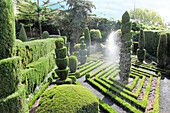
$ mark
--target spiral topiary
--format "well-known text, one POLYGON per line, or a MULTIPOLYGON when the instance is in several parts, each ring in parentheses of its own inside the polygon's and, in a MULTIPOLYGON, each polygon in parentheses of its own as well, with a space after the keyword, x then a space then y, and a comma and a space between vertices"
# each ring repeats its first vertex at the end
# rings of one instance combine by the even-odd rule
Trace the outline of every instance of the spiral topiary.
POLYGON ((139 61, 142 62, 143 62, 144 58, 145 60, 146 50, 144 49, 145 43, 145 38, 144 31, 142 30, 140 30, 139 44, 139 49, 137 49, 137 56, 139 61))
POLYGON ((44 31, 42 35, 43 40, 44 39, 49 38, 49 34, 48 31, 44 31))
POLYGON ((130 73, 131 61, 131 57, 132 41, 132 32, 131 34, 132 22, 130 20, 130 16, 128 12, 127 11, 123 14, 122 19, 122 24, 121 28, 122 36, 120 37, 122 44, 120 51, 120 63, 119 61, 120 67, 119 65, 120 70, 119 75, 122 82, 127 83, 128 83, 129 73, 130 73))
POLYGON ((157 63, 158 67, 163 68, 164 68, 165 64, 166 64, 167 50, 167 35, 165 34, 160 34, 159 43, 158 42, 157 53, 157 63))
POLYGON ((77 57, 72 55, 72 56, 69 57, 69 66, 70 70, 72 73, 76 72, 78 66, 78 62, 77 57))
POLYGON ((23 42, 28 40, 27 37, 23 24, 22 26, 19 33, 19 37, 18 37, 22 42, 23 40, 23 42))

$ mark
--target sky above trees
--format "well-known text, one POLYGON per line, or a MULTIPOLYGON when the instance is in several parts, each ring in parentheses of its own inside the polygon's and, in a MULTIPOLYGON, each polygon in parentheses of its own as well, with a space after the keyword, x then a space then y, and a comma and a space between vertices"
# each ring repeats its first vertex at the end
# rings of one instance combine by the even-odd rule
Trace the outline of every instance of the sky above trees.
MULTIPOLYGON (((164 21, 165 22, 170 22, 170 15, 168 14, 170 10, 169 3, 170 5, 170 1, 168 0, 89 0, 93 2, 93 3, 96 7, 96 9, 93 9, 93 13, 97 15, 97 16, 104 17, 109 18, 107 19, 114 18, 116 20, 121 19, 122 14, 127 10, 128 11, 132 9, 134 9, 134 2, 136 8, 140 8, 145 9, 145 8, 154 10, 154 11, 158 12, 164 21)), ((51 3, 53 3, 57 1, 62 1, 60 0, 50 0, 51 3)), ((35 1, 37 0, 33 0, 35 1)), ((39 0, 41 1, 43 0, 39 0)))

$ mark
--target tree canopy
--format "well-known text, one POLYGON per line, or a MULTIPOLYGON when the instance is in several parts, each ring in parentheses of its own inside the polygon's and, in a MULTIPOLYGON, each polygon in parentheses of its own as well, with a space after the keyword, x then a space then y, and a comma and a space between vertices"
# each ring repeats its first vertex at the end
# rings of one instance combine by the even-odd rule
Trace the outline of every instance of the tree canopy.
POLYGON ((163 21, 163 20, 160 15, 156 12, 152 10, 146 9, 137 8, 134 10, 135 9, 130 10, 130 16, 132 20, 133 18, 135 22, 136 21, 140 23, 142 23, 146 25, 153 25, 157 27, 163 27, 165 28, 166 26, 164 22, 163 21))

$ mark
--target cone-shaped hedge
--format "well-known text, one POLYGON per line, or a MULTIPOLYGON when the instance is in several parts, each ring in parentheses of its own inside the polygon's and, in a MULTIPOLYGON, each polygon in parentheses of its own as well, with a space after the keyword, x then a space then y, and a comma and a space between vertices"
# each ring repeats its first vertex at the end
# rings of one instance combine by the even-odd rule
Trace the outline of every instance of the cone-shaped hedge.
POLYGON ((76 72, 78 66, 78 62, 77 57, 72 55, 72 56, 69 57, 69 67, 71 72, 76 72))
POLYGON ((166 63, 165 60, 166 62, 167 52, 167 35, 165 34, 160 34, 159 42, 157 50, 157 59, 158 67, 163 68, 164 68, 164 67, 166 63))
POLYGON ((0 60, 6 58, 13 56, 14 49, 15 45, 15 24, 13 6, 12 0, 1 0, 0 3, 0 60))
POLYGON ((28 40, 27 37, 24 26, 22 24, 22 26, 19 33, 19 37, 18 37, 22 42, 23 40, 23 42, 28 40))
POLYGON ((121 52, 120 55, 120 63, 119 61, 120 67, 119 66, 120 70, 119 75, 122 82, 127 83, 128 81, 130 71, 131 63, 131 57, 132 41, 132 32, 131 34, 132 22, 130 20, 130 16, 128 12, 127 11, 123 14, 122 19, 122 24, 121 28, 122 36, 120 37, 121 39, 122 45, 120 51, 121 52))

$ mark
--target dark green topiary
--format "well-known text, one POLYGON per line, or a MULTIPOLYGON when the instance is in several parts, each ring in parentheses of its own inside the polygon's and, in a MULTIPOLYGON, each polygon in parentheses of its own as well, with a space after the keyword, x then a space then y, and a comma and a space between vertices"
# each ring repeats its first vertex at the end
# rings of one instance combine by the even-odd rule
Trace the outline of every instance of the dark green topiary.
POLYGON ((91 41, 90 33, 88 28, 87 26, 84 30, 85 37, 84 42, 85 40, 86 45, 88 52, 87 50, 87 55, 90 55, 91 41))
POLYGON ((55 42, 56 48, 59 49, 64 47, 64 39, 62 38, 58 38, 55 42))
POLYGON ((102 38, 100 30, 91 29, 90 31, 91 41, 94 42, 100 42, 102 38))
POLYGON ((56 63, 56 64, 58 67, 58 69, 62 69, 61 70, 66 68, 69 64, 69 58, 67 57, 63 58, 57 58, 55 59, 56 63))
POLYGON ((0 3, 0 60, 6 58, 13 56, 14 49, 15 45, 15 21, 13 8, 13 4, 12 0, 1 0, 0 3))
POLYGON ((27 37, 23 24, 22 26, 19 33, 19 37, 18 37, 22 42, 23 40, 23 42, 28 40, 27 37))
POLYGON ((76 72, 78 65, 78 61, 76 56, 70 56, 69 59, 69 65, 70 71, 74 73, 75 72, 76 72))
POLYGON ((49 38, 49 34, 48 31, 44 31, 42 35, 43 40, 44 39, 49 38))
POLYGON ((139 44, 139 49, 137 51, 137 56, 139 61, 142 62, 143 62, 144 58, 145 60, 146 50, 144 49, 145 45, 145 36, 143 30, 140 30, 139 44))
POLYGON ((46 113, 50 111, 54 112, 55 113, 98 113, 99 111, 99 106, 98 101, 96 98, 96 97, 89 89, 82 86, 76 85, 58 85, 60 86, 55 86, 52 88, 44 92, 41 99, 40 100, 38 107, 38 108, 36 111, 36 112, 41 113, 46 113))
POLYGON ((61 36, 64 40, 64 44, 67 44, 67 37, 65 36, 61 36))
POLYGON ((89 77, 90 79, 90 73, 86 73, 86 77, 85 75, 86 81, 89 77))
POLYGON ((65 69, 61 69, 63 70, 57 69, 55 69, 56 74, 59 76, 60 80, 65 80, 67 77, 69 72, 69 68, 68 67, 65 69))
POLYGON ((137 49, 137 57, 140 62, 143 62, 145 58, 146 52, 146 50, 144 49, 137 49))
POLYGON ((86 63, 87 57, 87 50, 85 49, 86 47, 86 43, 85 45, 84 41, 82 41, 80 47, 81 51, 80 49, 79 52, 80 54, 79 59, 81 63, 82 64, 86 63))
POLYGON ((145 37, 144 32, 145 31, 141 30, 140 31, 139 44, 139 49, 144 49, 145 45, 145 37))
POLYGON ((122 82, 127 83, 128 83, 129 76, 131 64, 131 58, 132 42, 132 32, 131 34, 132 22, 130 21, 130 17, 128 12, 127 11, 123 14, 122 18, 122 22, 121 31, 122 36, 120 37, 122 44, 120 50, 120 60, 119 64, 120 64, 119 68, 120 70, 119 75, 122 82))
POLYGON ((158 67, 163 68, 164 68, 164 67, 166 63, 165 60, 166 62, 167 52, 167 35, 165 34, 160 34, 159 42, 157 50, 157 59, 158 67))
POLYGON ((65 58, 67 55, 67 49, 68 48, 64 47, 60 49, 55 49, 56 57, 59 58, 65 58))
POLYGON ((77 44, 75 45, 74 46, 74 51, 79 51, 80 49, 80 45, 82 44, 77 44))

